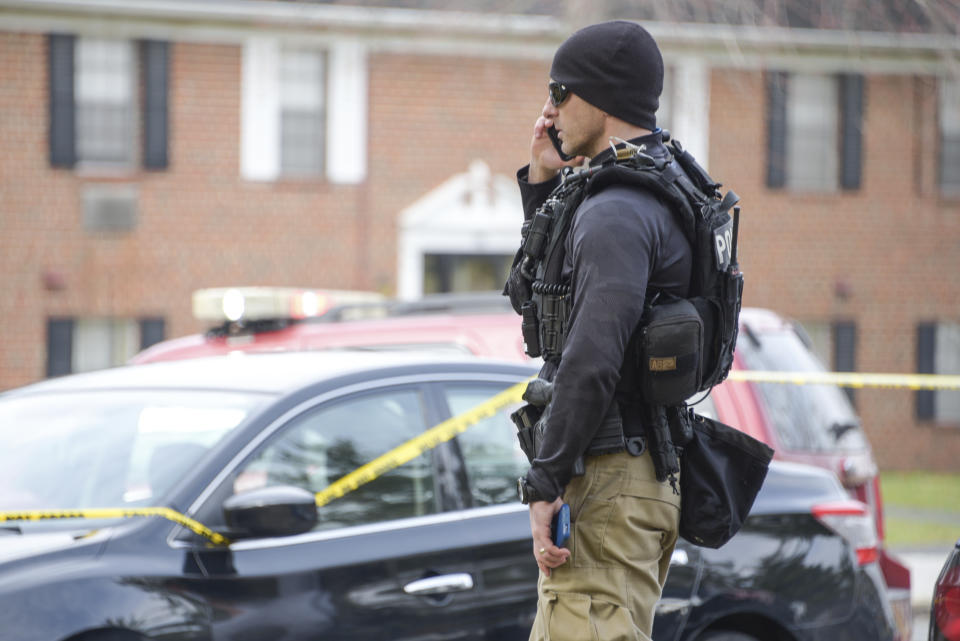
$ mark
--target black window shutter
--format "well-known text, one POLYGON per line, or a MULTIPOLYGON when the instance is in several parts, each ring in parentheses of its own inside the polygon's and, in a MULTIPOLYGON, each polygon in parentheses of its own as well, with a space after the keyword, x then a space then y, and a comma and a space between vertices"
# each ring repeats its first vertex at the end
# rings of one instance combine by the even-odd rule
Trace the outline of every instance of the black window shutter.
POLYGON ((150 169, 165 169, 168 165, 168 102, 169 80, 169 43, 164 41, 146 40, 141 43, 144 74, 144 146, 143 167, 150 169))
POLYGON ((72 318, 50 318, 47 322, 47 377, 66 375, 72 373, 72 353, 73 331, 74 322, 72 318))
POLYGON ((841 108, 841 187, 846 190, 855 190, 861 187, 862 162, 862 131, 864 100, 864 77, 859 74, 845 74, 840 76, 841 108))
POLYGON ((772 72, 767 75, 767 123, 768 145, 767 172, 767 186, 773 188, 783 188, 786 183, 786 155, 787 133, 786 111, 787 101, 787 83, 788 75, 784 72, 772 72))
MULTIPOLYGON (((852 372, 856 371, 855 357, 856 353, 856 323, 847 321, 834 322, 833 328, 834 344, 833 354, 834 370, 840 372, 852 372)), ((845 386, 844 390, 851 402, 855 404, 855 389, 845 386)))
POLYGON ((65 34, 48 34, 49 128, 49 143, 50 165, 56 167, 72 167, 76 164, 75 131, 74 62, 74 36, 65 34))
MULTIPOLYGON (((917 373, 926 374, 935 374, 936 333, 937 325, 933 323, 920 323, 917 329, 917 373)), ((935 418, 935 390, 917 390, 916 395, 916 418, 922 420, 931 420, 935 418)))
POLYGON ((145 318, 140 320, 140 349, 145 349, 150 346, 163 340, 165 336, 165 322, 164 318, 145 318))

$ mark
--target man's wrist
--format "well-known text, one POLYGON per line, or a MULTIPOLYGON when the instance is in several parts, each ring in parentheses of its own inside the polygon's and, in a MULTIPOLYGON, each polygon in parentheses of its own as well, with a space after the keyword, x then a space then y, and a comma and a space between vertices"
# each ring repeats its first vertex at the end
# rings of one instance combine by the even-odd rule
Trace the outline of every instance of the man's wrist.
POLYGON ((520 477, 518 480, 518 497, 523 504, 530 504, 536 502, 543 501, 550 502, 554 501, 557 497, 550 497, 543 494, 534 486, 527 481, 526 477, 520 477))
POLYGON ((554 178, 560 173, 559 169, 552 170, 531 162, 527 174, 527 181, 532 184, 547 182, 554 178))

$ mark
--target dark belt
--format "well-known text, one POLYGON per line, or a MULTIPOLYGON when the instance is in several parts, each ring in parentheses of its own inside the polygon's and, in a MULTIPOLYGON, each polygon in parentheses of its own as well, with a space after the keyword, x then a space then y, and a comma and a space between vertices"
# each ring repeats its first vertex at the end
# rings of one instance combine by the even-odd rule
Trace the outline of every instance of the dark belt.
POLYGON ((617 453, 626 451, 635 456, 640 456, 646 448, 645 437, 639 436, 626 437, 624 433, 621 415, 615 402, 602 422, 600 426, 584 452, 584 456, 593 456, 617 453))

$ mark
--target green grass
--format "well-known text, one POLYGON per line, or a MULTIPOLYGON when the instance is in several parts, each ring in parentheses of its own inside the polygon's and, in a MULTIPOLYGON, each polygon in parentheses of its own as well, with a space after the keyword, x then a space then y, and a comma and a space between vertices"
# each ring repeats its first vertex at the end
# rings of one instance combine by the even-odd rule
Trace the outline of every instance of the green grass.
POLYGON ((960 474, 938 474, 923 472, 882 472, 880 476, 881 490, 885 511, 886 545, 895 546, 952 545, 960 536, 960 474), (910 514, 896 513, 903 510, 910 510, 910 514))
POLYGON ((960 514, 960 474, 938 474, 923 472, 881 472, 880 479, 882 496, 885 505, 895 505, 899 507, 937 510, 960 514))
POLYGON ((955 543, 960 537, 960 526, 951 526, 946 524, 914 519, 908 519, 887 516, 884 521, 885 533, 885 545, 892 547, 918 547, 938 545, 949 546, 955 543))

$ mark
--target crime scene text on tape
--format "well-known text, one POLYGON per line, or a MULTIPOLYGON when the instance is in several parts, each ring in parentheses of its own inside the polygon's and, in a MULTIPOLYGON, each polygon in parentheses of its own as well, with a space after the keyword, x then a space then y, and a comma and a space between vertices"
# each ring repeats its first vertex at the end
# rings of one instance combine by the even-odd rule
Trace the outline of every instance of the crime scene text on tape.
POLYGON ((198 522, 170 508, 162 507, 146 507, 142 508, 98 508, 67 510, 41 510, 0 512, 0 522, 11 521, 29 521, 76 518, 91 519, 109 519, 160 516, 181 525, 219 545, 226 545, 230 543, 229 539, 198 522))
POLYGON ((816 385, 820 384, 856 388, 895 388, 915 390, 960 390, 960 375, 864 373, 844 372, 798 372, 731 370, 728 376, 729 380, 738 381, 808 385, 816 385))

